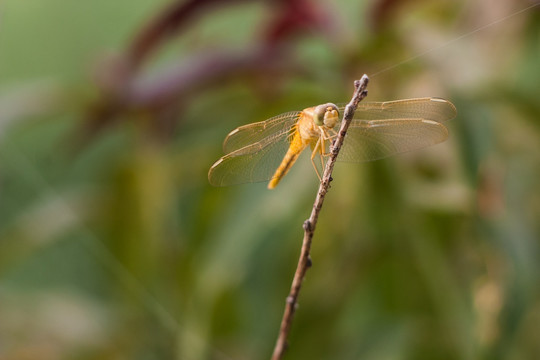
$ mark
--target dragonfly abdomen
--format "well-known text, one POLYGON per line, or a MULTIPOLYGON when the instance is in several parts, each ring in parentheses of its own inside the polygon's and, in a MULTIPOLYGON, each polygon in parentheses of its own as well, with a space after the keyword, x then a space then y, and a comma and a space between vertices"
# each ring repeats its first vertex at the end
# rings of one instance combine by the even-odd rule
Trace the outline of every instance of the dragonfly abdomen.
POLYGON ((284 177, 295 162, 301 153, 307 146, 310 142, 303 140, 299 132, 295 131, 288 150, 281 163, 279 167, 278 167, 268 185, 268 189, 272 189, 276 187, 282 178, 284 177))

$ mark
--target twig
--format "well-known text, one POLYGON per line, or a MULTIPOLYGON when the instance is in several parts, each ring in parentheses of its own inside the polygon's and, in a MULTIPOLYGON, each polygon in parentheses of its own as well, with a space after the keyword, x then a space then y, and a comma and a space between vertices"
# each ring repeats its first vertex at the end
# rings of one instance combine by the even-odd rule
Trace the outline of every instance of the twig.
POLYGON ((321 183, 313 207, 310 217, 303 223, 304 235, 303 242, 300 256, 295 274, 293 280, 290 292, 286 300, 286 304, 280 328, 279 334, 271 360, 281 360, 287 347, 287 340, 294 315, 301 286, 307 270, 311 266, 310 251, 311 245, 320 211, 322 207, 325 196, 328 190, 334 165, 344 140, 347 130, 357 108, 359 102, 367 96, 367 85, 369 80, 366 74, 361 79, 354 82, 355 87, 355 91, 351 100, 347 105, 344 112, 342 124, 337 137, 332 147, 330 157, 326 164, 321 183))

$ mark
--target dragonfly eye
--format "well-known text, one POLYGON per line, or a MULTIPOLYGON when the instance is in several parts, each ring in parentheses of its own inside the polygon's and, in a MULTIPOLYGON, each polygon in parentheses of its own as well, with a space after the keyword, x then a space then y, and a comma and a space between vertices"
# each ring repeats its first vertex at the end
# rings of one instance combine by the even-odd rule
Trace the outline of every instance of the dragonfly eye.
POLYGON ((319 126, 324 126, 328 127, 333 128, 337 122, 339 118, 339 112, 337 106, 331 103, 321 105, 317 106, 314 111, 314 115, 313 119, 315 124, 319 126))
POLYGON ((323 126, 324 124, 324 118, 326 110, 326 104, 322 104, 324 105, 320 105, 315 108, 314 113, 313 119, 314 123, 318 126, 323 126))

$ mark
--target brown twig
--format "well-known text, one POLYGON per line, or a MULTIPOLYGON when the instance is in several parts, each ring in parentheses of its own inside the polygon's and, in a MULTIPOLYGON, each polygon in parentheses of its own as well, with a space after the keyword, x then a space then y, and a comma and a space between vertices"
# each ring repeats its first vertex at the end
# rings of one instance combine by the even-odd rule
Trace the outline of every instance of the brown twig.
POLYGON ((310 251, 311 245, 317 222, 323 203, 326 194, 328 190, 334 165, 344 140, 349 125, 352 120, 359 102, 367 96, 367 85, 369 80, 366 74, 361 79, 354 82, 355 87, 355 91, 351 100, 347 105, 344 112, 342 124, 337 137, 332 147, 330 157, 326 164, 321 183, 313 207, 310 217, 303 223, 304 233, 303 243, 300 256, 289 295, 286 300, 286 304, 280 328, 279 334, 271 360, 281 360, 287 347, 287 340, 294 315, 301 286, 307 270, 311 266, 310 251))

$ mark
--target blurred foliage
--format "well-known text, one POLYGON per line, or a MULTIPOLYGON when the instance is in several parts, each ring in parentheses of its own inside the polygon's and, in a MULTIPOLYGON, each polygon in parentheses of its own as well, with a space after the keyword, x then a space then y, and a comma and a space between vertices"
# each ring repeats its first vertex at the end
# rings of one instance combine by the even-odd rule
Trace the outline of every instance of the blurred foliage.
POLYGON ((329 101, 349 101, 353 81, 366 72, 371 78, 368 100, 378 101, 421 96, 439 96, 453 101, 459 116, 450 124, 451 138, 443 144, 370 164, 339 164, 315 234, 312 255, 314 264, 304 284, 286 359, 540 359, 540 268, 540 104, 540 11, 533 1, 324 1, 210 2, 176 18, 177 26, 153 44, 134 41, 161 14, 172 14, 176 3, 143 0, 75 2, 71 1, 5 0, 0 6, 0 358, 6 359, 266 359, 271 354, 301 244, 303 220, 309 216, 318 181, 305 157, 273 192, 262 183, 214 189, 207 182, 207 170, 221 155, 221 144, 229 129, 285 112, 329 101), (121 66, 126 53, 141 54, 141 43, 153 49, 139 58, 133 56, 133 68, 121 66))

